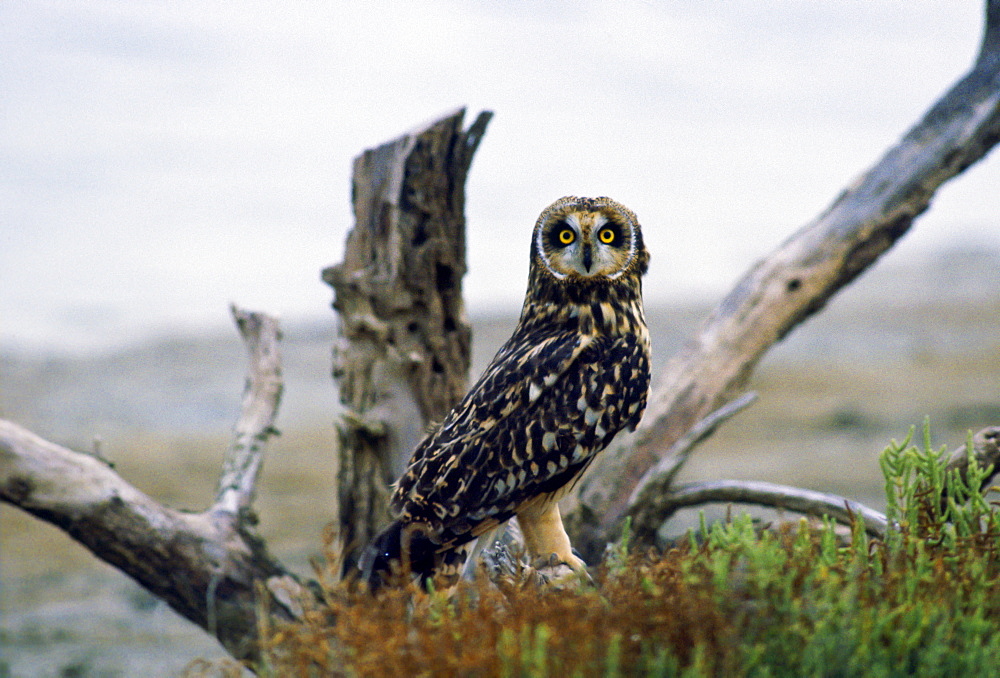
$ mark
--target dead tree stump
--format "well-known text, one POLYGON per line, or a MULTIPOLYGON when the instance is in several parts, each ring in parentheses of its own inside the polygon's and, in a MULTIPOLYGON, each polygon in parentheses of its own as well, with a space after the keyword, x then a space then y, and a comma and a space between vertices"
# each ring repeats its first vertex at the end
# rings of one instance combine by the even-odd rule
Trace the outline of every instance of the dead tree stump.
MULTIPOLYGON (((465 183, 472 158, 493 113, 483 111, 466 131, 462 129, 463 108, 360 155, 354 162, 352 196, 356 225, 348 234, 343 262, 324 270, 322 279, 335 289, 334 307, 341 321, 334 349, 333 370, 344 412, 336 424, 339 442, 338 496, 341 538, 350 551, 365 545, 388 520, 389 485, 400 475, 429 422, 440 420, 465 393, 470 359, 471 333, 462 298, 462 279, 465 273, 465 183)), ((345 567, 355 562, 348 556, 345 567)))

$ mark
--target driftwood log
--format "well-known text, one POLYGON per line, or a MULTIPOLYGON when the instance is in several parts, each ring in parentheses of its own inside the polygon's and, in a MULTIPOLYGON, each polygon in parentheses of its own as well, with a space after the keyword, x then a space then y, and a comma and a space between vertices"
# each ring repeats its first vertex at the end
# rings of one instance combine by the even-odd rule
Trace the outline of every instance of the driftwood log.
MULTIPOLYGON (((824 213, 751 270, 724 299, 689 346, 671 362, 638 434, 617 444, 581 484, 567 515, 573 541, 589 560, 598 557, 625 515, 642 516, 643 525, 653 526, 690 497, 775 503, 772 486, 753 496, 743 488, 673 488, 663 475, 677 472, 668 455, 683 456, 722 419, 711 414, 734 399, 764 352, 889 249, 927 207, 940 185, 983 157, 1000 140, 1000 0, 987 0, 983 48, 974 66, 891 151, 849 188, 824 213), (653 505, 651 500, 673 495, 676 500, 653 505)), ((482 116, 464 133, 452 114, 441 143, 422 146, 420 138, 433 124, 407 136, 411 141, 383 146, 355 165, 371 178, 354 186, 358 228, 387 229, 386 236, 352 233, 353 245, 385 243, 384 256, 368 259, 362 248, 324 276, 337 292, 337 306, 345 312, 335 370, 342 380, 348 414, 339 427, 351 456, 342 460, 341 498, 351 516, 341 524, 356 546, 383 520, 385 485, 403 462, 416 429, 462 393, 468 358, 468 333, 461 305, 464 239, 460 232, 451 242, 438 218, 460 229, 465 175, 487 118, 482 116), (387 284, 418 299, 400 306, 398 319, 373 285, 387 284), (410 173, 444 171, 450 180, 421 180, 410 173), (406 413, 406 429, 388 430, 401 411, 406 413), (349 478, 373 483, 354 494, 349 478), (404 273, 422 279, 391 282, 404 273), (378 388, 363 383, 374 374, 378 388), (405 317, 424 324, 412 329, 405 317)), ((232 656, 252 663, 260 657, 260 630, 272 622, 297 619, 315 599, 314 589, 275 560, 255 531, 252 499, 281 392, 277 323, 266 316, 233 310, 250 355, 250 375, 242 413, 213 505, 199 514, 165 508, 134 488, 99 459, 49 443, 14 423, 0 420, 0 499, 59 527, 220 640, 232 656)), ((987 429, 974 440, 973 452, 985 460, 996 461, 998 433, 987 429)), ((970 450, 961 449, 952 462, 960 469, 970 450)), ((796 510, 813 511, 807 501, 796 510)))

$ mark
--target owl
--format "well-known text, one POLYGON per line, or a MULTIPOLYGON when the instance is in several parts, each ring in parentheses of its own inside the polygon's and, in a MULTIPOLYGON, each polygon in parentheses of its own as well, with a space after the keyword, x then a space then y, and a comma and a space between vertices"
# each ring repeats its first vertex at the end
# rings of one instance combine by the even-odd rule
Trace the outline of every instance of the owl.
POLYGON ((585 563, 573 553, 556 502, 571 490, 592 461, 622 429, 635 429, 645 409, 650 379, 649 337, 642 304, 641 280, 650 262, 637 218, 628 208, 606 197, 584 198, 567 196, 542 211, 532 235, 528 286, 518 325, 468 394, 418 445, 402 477, 396 483, 390 505, 397 519, 364 550, 359 562, 363 579, 376 591, 397 571, 408 572, 425 582, 438 577, 452 584, 477 538, 485 540, 516 516, 530 558, 557 558, 575 570, 585 570, 585 563))

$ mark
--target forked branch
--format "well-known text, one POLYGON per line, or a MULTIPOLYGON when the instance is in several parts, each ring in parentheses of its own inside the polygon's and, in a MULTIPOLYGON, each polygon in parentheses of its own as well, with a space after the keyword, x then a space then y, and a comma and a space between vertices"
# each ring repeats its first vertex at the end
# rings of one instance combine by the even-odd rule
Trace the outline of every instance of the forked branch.
POLYGON ((11 422, 0 420, 0 499, 61 528, 98 557, 127 574, 188 619, 215 636, 235 658, 253 661, 258 657, 260 612, 275 620, 293 620, 315 596, 270 555, 253 527, 250 506, 267 439, 274 434, 273 424, 281 394, 278 322, 269 316, 233 309, 233 314, 251 357, 246 393, 234 440, 227 453, 215 503, 203 513, 192 513, 166 508, 128 483, 100 459, 49 442, 11 422))

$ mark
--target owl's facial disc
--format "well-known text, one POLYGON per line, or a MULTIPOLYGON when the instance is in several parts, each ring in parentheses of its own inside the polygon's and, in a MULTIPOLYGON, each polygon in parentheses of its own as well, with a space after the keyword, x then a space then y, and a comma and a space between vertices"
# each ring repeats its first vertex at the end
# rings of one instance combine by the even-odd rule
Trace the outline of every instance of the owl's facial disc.
POLYGON ((570 277, 615 279, 621 275, 632 254, 625 227, 610 215, 590 210, 573 210, 553 219, 539 235, 543 241, 539 243, 547 267, 559 279, 570 277))

